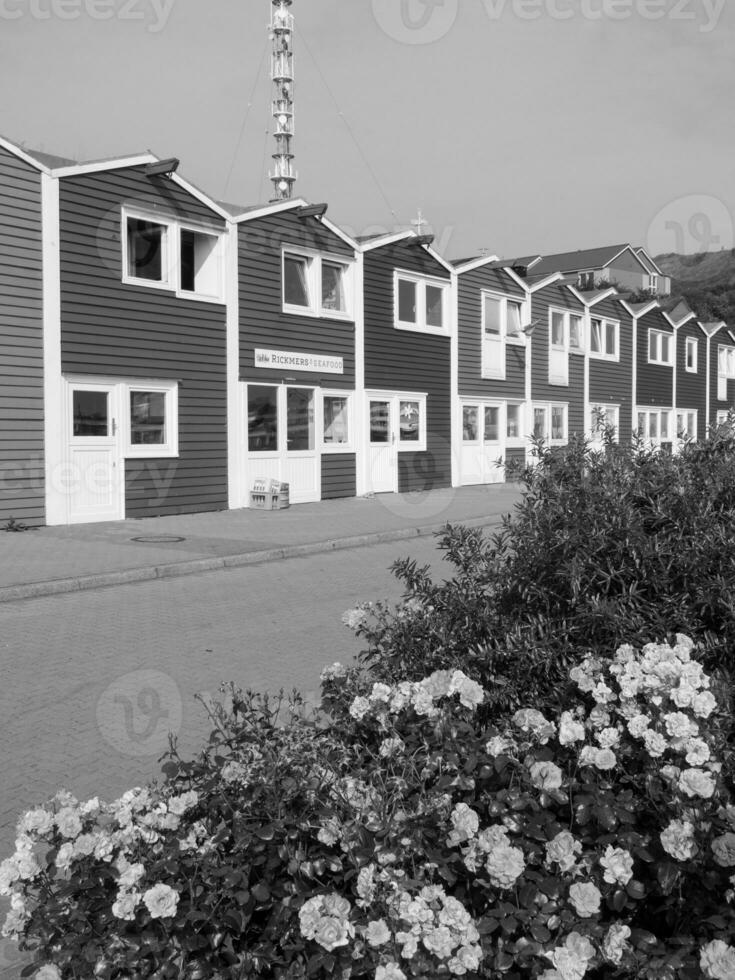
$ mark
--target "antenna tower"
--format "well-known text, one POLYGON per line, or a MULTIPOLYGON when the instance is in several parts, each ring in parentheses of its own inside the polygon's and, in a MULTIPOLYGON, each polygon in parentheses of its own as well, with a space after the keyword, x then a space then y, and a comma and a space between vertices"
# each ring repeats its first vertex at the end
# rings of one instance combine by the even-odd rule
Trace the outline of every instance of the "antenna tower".
POLYGON ((293 0, 272 0, 270 35, 273 43, 272 64, 273 97, 272 110, 275 128, 276 151, 273 155, 274 169, 269 175, 274 187, 273 201, 290 200, 293 195, 293 188, 297 175, 294 169, 291 143, 294 133, 294 82, 293 49, 294 17, 289 11, 293 0))

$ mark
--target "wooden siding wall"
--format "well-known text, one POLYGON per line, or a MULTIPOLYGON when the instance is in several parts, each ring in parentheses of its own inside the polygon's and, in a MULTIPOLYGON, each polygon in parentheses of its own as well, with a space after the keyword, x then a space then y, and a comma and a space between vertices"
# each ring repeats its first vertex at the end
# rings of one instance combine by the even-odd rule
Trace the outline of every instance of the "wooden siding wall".
POLYGON ((301 219, 293 212, 283 212, 239 224, 240 377, 244 382, 279 383, 285 375, 296 377, 297 383, 334 388, 355 389, 355 322, 336 318, 305 316, 282 312, 282 249, 285 245, 354 259, 354 251, 336 235, 315 218, 301 219), (344 373, 323 375, 318 372, 294 372, 287 369, 255 368, 253 351, 257 347, 342 357, 344 361, 344 373))
POLYGON ((697 437, 702 439, 706 437, 706 337, 694 321, 690 321, 677 331, 677 378, 676 401, 677 409, 692 409, 698 412, 698 426, 697 437), (686 338, 695 338, 698 345, 697 373, 687 372, 686 367, 686 338))
POLYGON ((525 293, 511 278, 500 269, 481 267, 458 276, 458 368, 459 396, 464 397, 504 399, 523 399, 525 395, 525 372, 526 356, 525 347, 512 343, 506 345, 506 380, 485 379, 481 378, 482 366, 482 290, 500 293, 518 300, 525 300, 525 293))
POLYGON ((591 316, 608 318, 619 321, 619 361, 615 362, 589 357, 589 403, 619 404, 619 432, 618 437, 621 443, 629 443, 633 427, 632 388, 633 353, 633 322, 631 316, 613 296, 598 303, 591 308, 591 316))
POLYGON ((570 437, 575 433, 581 436, 585 436, 585 415, 584 388, 584 356, 580 354, 570 354, 569 361, 569 386, 566 398, 560 400, 568 402, 568 433, 570 437))
POLYGON ((322 499, 332 499, 356 496, 356 454, 322 454, 321 461, 322 499))
POLYGON ((0 147, 0 523, 12 518, 32 526, 43 524, 45 519, 43 342, 43 314, 41 182, 39 173, 27 163, 0 147))
POLYGON ((126 460, 126 516, 139 517, 223 509, 227 507, 226 312, 225 305, 178 298, 168 290, 122 284, 120 208, 123 204, 157 214, 224 228, 223 220, 178 186, 164 178, 149 179, 137 168, 64 178, 60 181, 62 368, 65 373, 153 379, 176 379, 179 383, 179 457, 175 459, 126 460))
POLYGON ((674 344, 676 340, 673 328, 661 310, 654 309, 638 320, 637 353, 638 358, 636 404, 642 406, 673 407, 673 366, 665 366, 648 363, 649 330, 654 329, 671 334, 674 344))
POLYGON ((450 338, 431 334, 394 329, 394 269, 450 280, 447 272, 424 248, 398 243, 366 252, 364 266, 365 323, 365 388, 427 392, 427 453, 399 452, 399 492, 451 485, 451 409, 450 338))
MULTIPOLYGON (((532 320, 540 320, 533 333, 531 341, 532 345, 532 400, 544 402, 569 402, 577 398, 572 389, 572 371, 570 363, 569 386, 549 384, 550 307, 582 314, 585 308, 574 296, 569 289, 558 283, 553 283, 540 289, 532 295, 532 320)), ((569 354, 570 362, 581 360, 578 355, 569 354)), ((583 388, 580 397, 584 397, 583 388)))

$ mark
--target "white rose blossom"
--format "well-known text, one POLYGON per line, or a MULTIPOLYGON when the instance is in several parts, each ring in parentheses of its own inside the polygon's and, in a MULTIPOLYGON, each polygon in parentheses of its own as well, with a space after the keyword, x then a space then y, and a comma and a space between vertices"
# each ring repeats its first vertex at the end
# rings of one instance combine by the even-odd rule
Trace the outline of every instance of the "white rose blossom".
POLYGON ((582 918, 588 918, 598 913, 600 909, 601 894, 598 888, 592 883, 575 883, 570 887, 569 896, 577 914, 582 918))
POLYGON ((735 833, 728 832, 716 838, 711 843, 711 847, 717 864, 726 868, 735 867, 735 833))
POLYGON ((694 839, 694 825, 688 821, 672 820, 660 835, 660 839, 665 852, 679 861, 691 860, 697 854, 699 849, 694 839))
POLYGON ((623 955, 627 947, 627 941, 631 935, 631 929, 626 925, 618 923, 614 923, 608 930, 604 938, 602 945, 602 950, 603 954, 607 960, 615 965, 620 965, 623 955))
POLYGON ((546 864, 557 863, 562 872, 570 871, 576 864, 576 855, 582 852, 582 844, 568 831, 560 831, 546 845, 546 864))
POLYGON ((387 943, 391 937, 391 933, 383 918, 369 922, 365 930, 365 937, 368 943, 372 948, 376 948, 387 943))
POLYGON ((720 940, 713 940, 702 948, 700 955, 700 966, 705 976, 711 980, 732 980, 735 976, 735 948, 720 940))
POLYGON ((143 901, 147 908, 152 918, 168 918, 173 917, 176 913, 179 897, 177 892, 169 886, 163 883, 158 883, 143 893, 143 901))
POLYGON ((699 797, 705 799, 711 798, 714 794, 715 788, 715 783, 711 774, 701 769, 695 768, 684 770, 679 778, 679 788, 689 797, 699 797))
POLYGON ((633 857, 627 850, 608 845, 603 856, 599 861, 604 870, 603 878, 607 882, 612 884, 627 885, 633 876, 633 857))

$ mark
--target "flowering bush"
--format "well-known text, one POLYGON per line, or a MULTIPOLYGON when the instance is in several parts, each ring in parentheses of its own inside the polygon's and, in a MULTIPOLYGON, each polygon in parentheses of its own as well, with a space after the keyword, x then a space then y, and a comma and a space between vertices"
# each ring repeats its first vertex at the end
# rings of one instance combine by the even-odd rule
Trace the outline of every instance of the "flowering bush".
POLYGON ((459 668, 435 671, 425 678, 389 682, 334 664, 323 673, 324 712, 308 715, 295 702, 284 719, 280 705, 232 690, 232 705, 213 708, 214 732, 200 758, 186 763, 172 750, 162 784, 130 791, 114 803, 78 802, 65 793, 20 818, 16 853, 0 865, 0 891, 12 900, 4 931, 35 952, 40 980, 151 978, 374 978, 382 980, 452 976, 579 980, 583 977, 732 980, 735 975, 735 805, 723 774, 728 752, 721 708, 690 640, 679 635, 673 645, 621 646, 610 659, 589 655, 572 669, 555 714, 526 706, 504 721, 487 719, 488 691, 459 668))

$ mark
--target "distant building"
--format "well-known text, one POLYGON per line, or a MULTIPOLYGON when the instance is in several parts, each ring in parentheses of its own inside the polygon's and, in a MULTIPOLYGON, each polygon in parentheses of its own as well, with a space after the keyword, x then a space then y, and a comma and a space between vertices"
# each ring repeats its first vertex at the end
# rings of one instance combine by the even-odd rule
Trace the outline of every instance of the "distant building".
POLYGON ((634 247, 628 244, 621 244, 604 247, 540 256, 527 256, 514 260, 508 264, 526 269, 529 276, 544 277, 560 271, 566 278, 576 278, 576 286, 585 291, 595 289, 600 282, 616 285, 623 291, 648 290, 658 296, 668 296, 671 291, 671 281, 642 247, 634 247))

